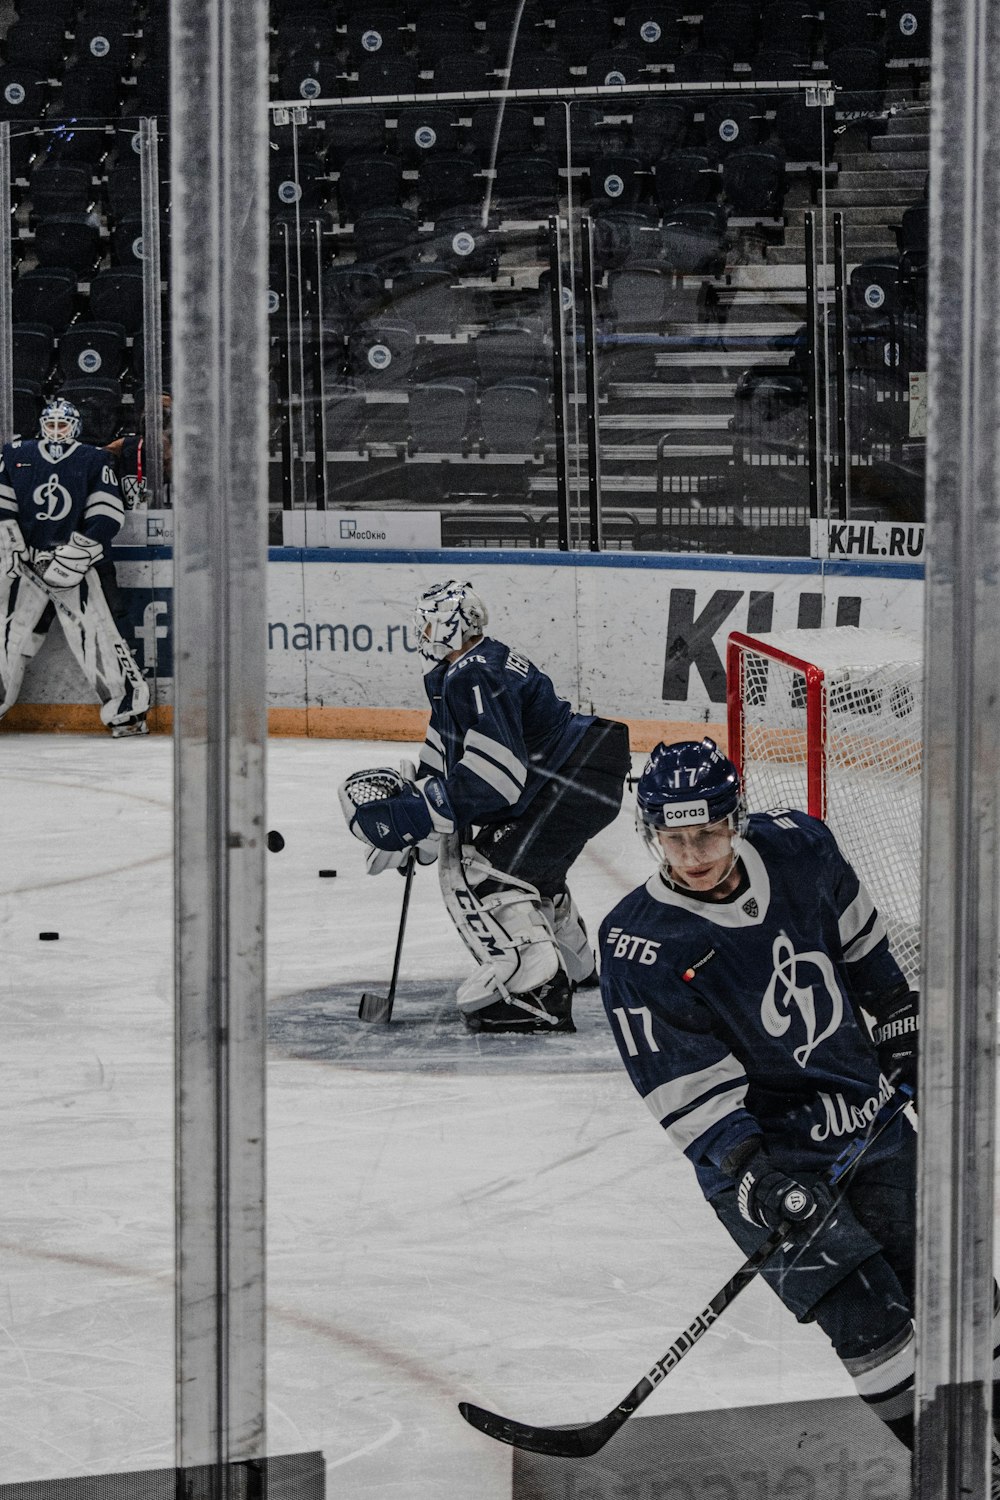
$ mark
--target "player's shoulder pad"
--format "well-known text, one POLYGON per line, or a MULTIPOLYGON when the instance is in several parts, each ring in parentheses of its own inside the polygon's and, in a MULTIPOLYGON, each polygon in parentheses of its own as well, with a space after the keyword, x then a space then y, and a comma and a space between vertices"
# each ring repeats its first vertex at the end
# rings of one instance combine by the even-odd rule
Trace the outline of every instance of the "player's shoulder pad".
POLYGON ((507 648, 498 642, 487 637, 448 666, 447 675, 452 681, 464 677, 497 676, 502 669, 507 652, 507 648))
POLYGON ((748 833, 751 842, 762 839, 768 842, 774 841, 786 847, 791 843, 816 849, 828 849, 836 846, 834 835, 823 821, 799 809, 777 807, 750 814, 748 833))

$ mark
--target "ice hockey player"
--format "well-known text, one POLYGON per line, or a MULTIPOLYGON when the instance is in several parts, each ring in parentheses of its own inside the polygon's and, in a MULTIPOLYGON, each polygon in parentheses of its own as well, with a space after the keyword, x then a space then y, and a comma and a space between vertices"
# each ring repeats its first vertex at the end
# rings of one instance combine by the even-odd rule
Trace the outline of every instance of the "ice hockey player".
POLYGON ((0 717, 16 702, 27 663, 38 650, 54 617, 58 619, 74 656, 101 701, 101 718, 115 738, 147 734, 148 687, 114 622, 97 578, 96 565, 122 524, 123 508, 119 485, 107 451, 78 442, 82 422, 77 408, 62 398, 47 403, 40 418, 40 439, 4 444, 0 462, 0 717))
POLYGON ((572 999, 575 988, 596 982, 594 953, 566 882, 568 871, 589 840, 617 817, 630 764, 627 725, 574 712, 546 676, 524 654, 486 635, 487 607, 470 583, 451 580, 428 588, 419 598, 414 619, 432 714, 413 779, 382 769, 354 773, 340 789, 341 804, 352 832, 369 846, 368 869, 373 873, 415 857, 429 863, 440 851, 440 883, 447 910, 480 967, 458 988, 457 1005, 470 1031, 573 1032, 572 999))
POLYGON ((859 1395, 908 1447, 913 1445, 915 1185, 915 1132, 902 1114, 870 1145, 841 1194, 832 1197, 822 1178, 840 1151, 865 1130, 898 1082, 916 1087, 919 1004, 892 956, 874 903, 823 822, 788 808, 747 816, 737 769, 709 739, 657 745, 645 767, 637 789, 637 827, 659 868, 615 907, 600 928, 601 988, 608 1019, 630 1078, 657 1120, 692 1163, 703 1194, 746 1256, 780 1225, 789 1225, 787 1244, 767 1263, 762 1275, 798 1320, 818 1322, 855 1382, 859 1395))

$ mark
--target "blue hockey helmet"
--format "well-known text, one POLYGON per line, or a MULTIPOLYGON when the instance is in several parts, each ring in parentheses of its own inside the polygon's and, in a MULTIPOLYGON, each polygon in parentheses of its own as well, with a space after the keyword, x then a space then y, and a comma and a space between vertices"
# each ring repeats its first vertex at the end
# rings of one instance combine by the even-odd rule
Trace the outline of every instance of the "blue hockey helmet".
POLYGON ((435 663, 443 660, 467 641, 481 636, 488 621, 488 612, 482 600, 469 582, 449 581, 433 585, 422 593, 418 599, 413 618, 420 653, 427 661, 435 663))
POLYGON ((43 440, 59 444, 70 444, 79 438, 82 426, 80 412, 74 405, 64 398, 56 398, 49 401, 42 410, 40 418, 40 433, 43 440))
POLYGON ((661 743, 654 748, 643 770, 637 789, 636 825, 640 834, 657 859, 663 861, 663 852, 657 836, 659 830, 709 825, 727 820, 735 836, 742 837, 746 830, 746 809, 739 773, 735 765, 720 751, 712 739, 706 737, 700 741, 682 741, 671 744, 661 743))

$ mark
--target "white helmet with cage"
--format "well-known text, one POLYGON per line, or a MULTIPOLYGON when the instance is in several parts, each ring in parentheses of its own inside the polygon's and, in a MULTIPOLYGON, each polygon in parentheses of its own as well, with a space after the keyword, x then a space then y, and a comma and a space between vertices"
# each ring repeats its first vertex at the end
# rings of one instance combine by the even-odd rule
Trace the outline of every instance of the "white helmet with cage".
POLYGON ((80 412, 74 405, 64 398, 55 398, 47 403, 41 413, 39 425, 42 440, 61 445, 69 445, 78 439, 82 428, 80 412))
POLYGON ((417 635, 420 654, 429 662, 437 664, 470 640, 481 637, 488 622, 488 612, 482 600, 469 582, 449 581, 431 586, 420 595, 414 612, 413 623, 417 635))

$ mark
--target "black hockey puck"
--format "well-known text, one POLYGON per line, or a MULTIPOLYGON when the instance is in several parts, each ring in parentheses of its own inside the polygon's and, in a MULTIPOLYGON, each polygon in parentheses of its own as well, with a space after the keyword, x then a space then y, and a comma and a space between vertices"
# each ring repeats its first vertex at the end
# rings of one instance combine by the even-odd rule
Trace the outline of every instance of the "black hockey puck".
POLYGON ((44 931, 39 933, 39 940, 44 941, 54 941, 59 939, 59 933, 52 931, 44 931))
POLYGON ((271 830, 267 833, 266 842, 268 850, 272 852, 280 852, 285 846, 285 841, 282 835, 276 830, 271 830))
POLYGON ((337 874, 337 871, 333 869, 321 869, 317 872, 320 878, 335 878, 337 874))

